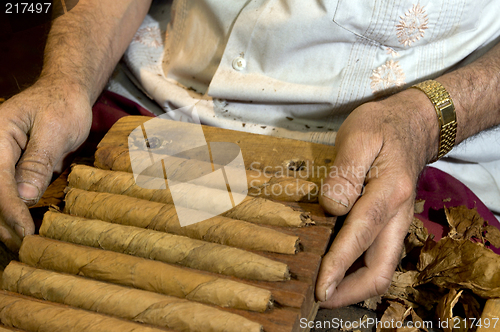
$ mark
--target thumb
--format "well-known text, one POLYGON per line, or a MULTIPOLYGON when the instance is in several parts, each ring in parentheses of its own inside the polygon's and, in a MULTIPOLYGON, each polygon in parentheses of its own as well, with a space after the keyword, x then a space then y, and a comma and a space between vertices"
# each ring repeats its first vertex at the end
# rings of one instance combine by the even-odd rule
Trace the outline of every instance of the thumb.
POLYGON ((363 191, 365 181, 371 171, 371 167, 373 160, 369 155, 364 155, 351 145, 349 149, 344 145, 340 145, 335 158, 333 166, 331 166, 328 176, 324 181, 321 190, 321 194, 319 198, 321 205, 330 213, 338 216, 347 214, 363 191))
POLYGON ((54 131, 42 130, 31 137, 22 156, 18 162, 16 168, 15 179, 17 183, 17 187, 20 198, 29 206, 36 204, 46 189, 52 177, 54 168, 63 155, 66 149, 66 143, 52 133, 54 131))

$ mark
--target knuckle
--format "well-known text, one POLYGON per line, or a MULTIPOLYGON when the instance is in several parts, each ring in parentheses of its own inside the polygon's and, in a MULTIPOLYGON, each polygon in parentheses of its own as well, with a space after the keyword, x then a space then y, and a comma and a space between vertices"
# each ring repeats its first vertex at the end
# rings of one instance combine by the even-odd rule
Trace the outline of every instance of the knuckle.
POLYGON ((16 167, 16 177, 19 182, 29 179, 36 179, 37 183, 38 181, 44 187, 49 180, 52 175, 52 171, 54 163, 52 158, 49 157, 38 160, 33 158, 21 160, 16 167))
POLYGON ((343 271, 345 272, 350 265, 351 264, 347 262, 347 257, 344 255, 340 255, 337 253, 330 252, 325 256, 324 261, 327 261, 328 264, 324 264, 329 267, 328 268, 329 271, 343 271))
POLYGON ((373 281, 373 288, 374 292, 373 296, 377 295, 381 295, 385 293, 389 288, 391 284, 392 280, 392 273, 391 275, 387 274, 384 273, 376 277, 373 281))
POLYGON ((374 223, 375 227, 381 225, 385 223, 388 209, 387 202, 387 201, 384 196, 384 198, 382 199, 376 200, 368 211, 367 214, 370 221, 374 223))
POLYGON ((415 179, 413 179, 408 175, 402 175, 397 181, 392 188, 392 192, 390 194, 391 197, 387 200, 392 210, 397 210, 401 205, 406 203, 410 201, 413 202, 416 194, 415 185, 415 179))
POLYGON ((364 226, 359 227, 357 231, 354 235, 354 239, 355 241, 354 245, 357 249, 359 253, 362 253, 366 251, 372 243, 373 241, 373 230, 369 227, 366 225, 362 225, 364 226))
POLYGON ((414 194, 414 185, 415 179, 409 175, 405 173, 403 173, 398 181, 397 192, 396 194, 405 199, 411 198, 414 194))
POLYGON ((325 184, 324 189, 336 194, 342 194, 348 197, 356 197, 360 195, 363 189, 364 178, 364 174, 358 173, 355 166, 332 166, 330 172, 329 181, 325 184))

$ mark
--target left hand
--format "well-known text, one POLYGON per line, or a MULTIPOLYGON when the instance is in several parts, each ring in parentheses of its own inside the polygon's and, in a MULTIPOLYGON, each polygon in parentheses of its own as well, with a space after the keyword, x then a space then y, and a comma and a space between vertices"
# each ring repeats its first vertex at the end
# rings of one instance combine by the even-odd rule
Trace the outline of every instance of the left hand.
POLYGON ((432 105, 426 95, 416 89, 409 89, 381 101, 367 103, 360 106, 353 111, 342 125, 337 135, 335 144, 337 152, 330 174, 322 187, 320 202, 326 210, 337 216, 349 213, 342 227, 324 258, 319 273, 316 290, 316 296, 322 303, 322 307, 333 308, 356 303, 385 292, 390 285, 395 268, 399 262, 405 237, 412 219, 417 178, 426 164, 437 155, 439 131, 436 114, 432 105))
POLYGON ((0 164, 0 241, 13 251, 18 250, 25 235, 34 235, 35 229, 28 207, 36 204, 49 184, 55 170, 60 172, 64 157, 79 147, 87 137, 92 123, 92 112, 87 93, 80 85, 72 82, 69 78, 56 80, 47 77, 40 79, 32 86, 9 99, 0 106, 0 150, 2 157, 0 164))

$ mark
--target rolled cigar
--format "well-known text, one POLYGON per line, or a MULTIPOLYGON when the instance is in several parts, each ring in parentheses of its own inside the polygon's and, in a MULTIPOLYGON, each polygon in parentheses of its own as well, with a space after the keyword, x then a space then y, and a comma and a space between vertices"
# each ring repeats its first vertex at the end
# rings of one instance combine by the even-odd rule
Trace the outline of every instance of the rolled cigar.
POLYGON ((0 332, 14 332, 12 331, 17 332, 15 331, 19 332, 23 332, 24 331, 16 328, 10 327, 9 327, 2 325, 0 325, 0 332))
MULTIPOLYGON (((318 186, 313 182, 291 176, 269 174, 257 169, 246 170, 246 174, 249 191, 252 196, 257 196, 279 200, 311 202, 317 201, 319 190, 318 186)), ((214 181, 204 182, 204 176, 216 169, 222 168, 222 166, 197 160, 196 158, 183 158, 168 156, 169 163, 165 164, 165 170, 166 174, 176 174, 171 180, 182 182, 189 181, 198 185, 216 188, 222 190, 228 190, 225 186, 214 181), (184 172, 174 172, 178 169, 182 169, 184 172)), ((132 167, 131 156, 129 153, 129 149, 122 146, 110 146, 98 148, 95 154, 95 166, 101 169, 133 173, 132 167)), ((143 170, 141 175, 154 177, 163 174, 163 170, 157 165, 151 165, 150 159, 141 157, 142 158, 134 158, 134 164, 139 169, 143 170)), ((162 159, 162 157, 151 151, 151 155, 154 160, 162 159)))
POLYGON ((288 254, 295 254, 298 250, 299 241, 298 237, 285 234, 278 231, 243 221, 219 216, 214 217, 197 223, 182 227, 176 213, 183 209, 170 204, 157 203, 131 197, 106 193, 89 192, 79 189, 71 188, 66 192, 64 212, 70 214, 91 219, 97 219, 109 222, 151 229, 192 238, 250 250, 257 250, 288 254))
POLYGON ((151 230, 83 218, 51 211, 47 211, 44 216, 42 225, 39 232, 42 236, 54 239, 78 244, 156 260, 172 264, 177 264, 196 269, 243 278, 268 281, 281 281, 290 279, 289 269, 286 264, 269 259, 254 253, 227 246, 151 230))
POLYGON ((275 200, 293 202, 315 202, 318 200, 319 188, 315 183, 299 178, 284 176, 272 176, 268 181, 259 184, 258 180, 252 182, 251 179, 248 195, 275 200))
MULTIPOLYGON (((312 222, 308 213, 301 212, 279 203, 256 197, 247 197, 240 203, 233 208, 227 190, 222 190, 185 183, 180 183, 165 189, 166 182, 164 178, 141 176, 135 180, 132 173, 117 171, 108 171, 84 165, 74 165, 68 178, 69 186, 83 190, 124 195, 166 204, 175 204, 191 209, 201 210, 217 215, 222 211, 221 216, 262 224, 290 227, 300 227, 312 222), (149 188, 159 188, 162 185, 164 189, 146 189, 149 188), (175 197, 175 203, 173 198, 172 193, 175 197)), ((289 191, 290 184, 286 184, 287 192, 292 194, 296 188, 294 187, 289 191)))
POLYGON ((145 323, 182 331, 217 332, 238 332, 242 331, 253 332, 259 332, 263 329, 260 324, 251 321, 241 316, 198 303, 165 295, 97 281, 90 279, 35 268, 13 261, 5 268, 5 277, 3 281, 3 289, 44 300, 50 301, 131 320, 141 323, 145 323))
POLYGON ((44 302, 19 296, 14 293, 0 291, 0 322, 9 327, 13 327, 32 332, 100 332, 104 331, 109 332, 161 332, 166 330, 147 326, 141 324, 99 314, 80 309, 65 307, 48 302, 44 302))
POLYGON ((77 275, 160 293, 199 302, 240 309, 263 312, 272 306, 271 292, 257 287, 184 268, 176 267, 165 263, 104 250, 81 246, 37 236, 27 236, 23 241, 19 254, 20 262, 39 268, 77 275))

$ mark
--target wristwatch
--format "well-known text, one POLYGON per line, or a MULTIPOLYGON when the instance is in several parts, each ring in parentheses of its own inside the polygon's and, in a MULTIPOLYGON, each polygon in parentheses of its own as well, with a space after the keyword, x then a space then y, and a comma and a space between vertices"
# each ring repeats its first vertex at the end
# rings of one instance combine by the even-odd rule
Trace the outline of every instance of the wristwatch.
POLYGON ((443 86, 439 82, 432 80, 428 80, 412 86, 411 88, 415 88, 420 90, 426 94, 434 106, 437 115, 440 128, 439 145, 437 157, 430 162, 434 162, 446 155, 455 145, 457 127, 455 107, 449 94, 443 86))

